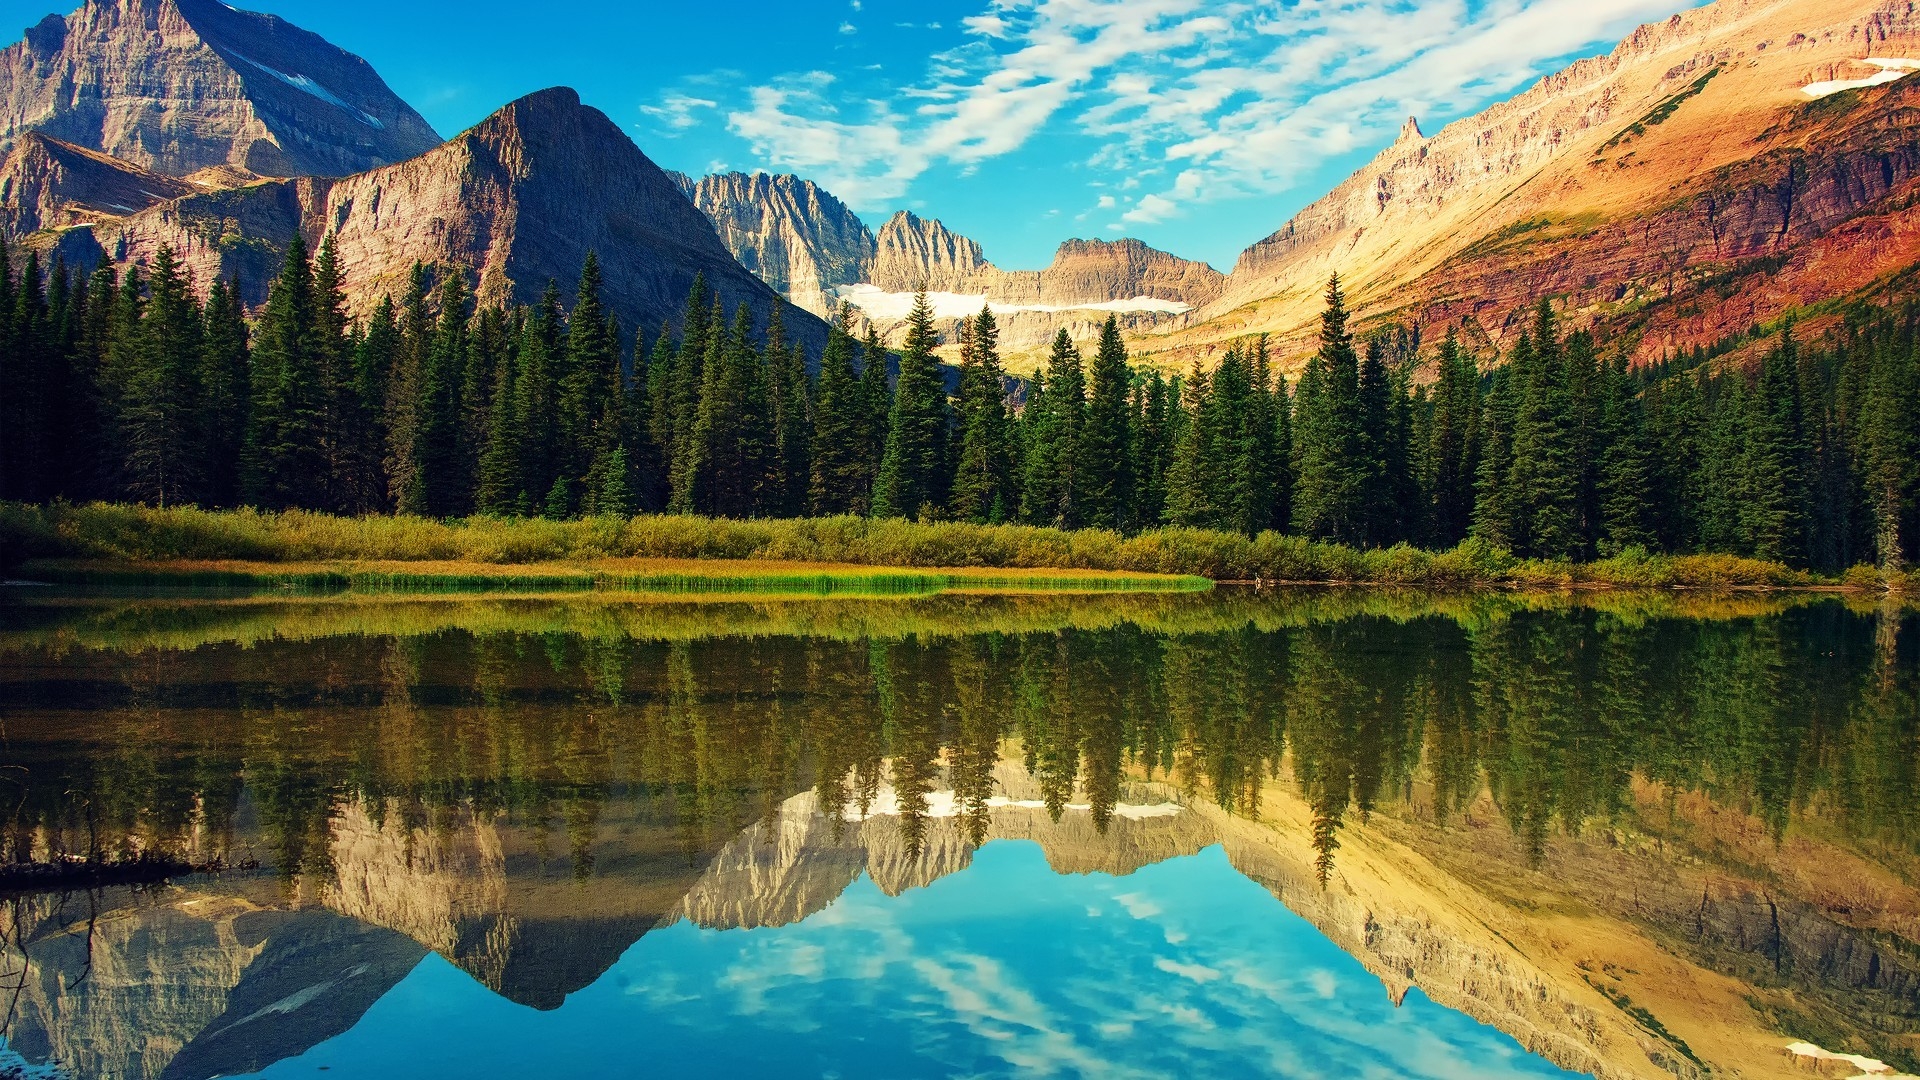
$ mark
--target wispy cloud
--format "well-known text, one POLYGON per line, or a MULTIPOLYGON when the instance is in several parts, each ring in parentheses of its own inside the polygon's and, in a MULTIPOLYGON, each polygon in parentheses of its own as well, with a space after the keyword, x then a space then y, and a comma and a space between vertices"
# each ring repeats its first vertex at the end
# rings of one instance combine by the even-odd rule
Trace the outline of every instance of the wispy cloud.
POLYGON ((670 92, 662 96, 658 104, 640 106, 640 111, 653 119, 657 125, 670 133, 685 131, 699 123, 697 112, 718 108, 718 102, 712 99, 697 97, 678 92, 670 92))
POLYGON ((1198 200, 1285 191, 1329 158, 1387 142, 1408 114, 1450 116, 1471 110, 1544 73, 1558 57, 1611 42, 1639 21, 1667 13, 1672 0, 1229 0, 990 0, 983 12, 962 18, 956 46, 930 58, 921 76, 910 84, 847 88, 823 71, 797 73, 752 86, 727 112, 728 125, 768 166, 807 173, 860 209, 882 210, 904 198, 914 181, 935 168, 966 169, 1019 150, 1044 131, 1078 134, 1098 141, 1086 168, 1122 192, 1115 230, 1167 221, 1198 200))

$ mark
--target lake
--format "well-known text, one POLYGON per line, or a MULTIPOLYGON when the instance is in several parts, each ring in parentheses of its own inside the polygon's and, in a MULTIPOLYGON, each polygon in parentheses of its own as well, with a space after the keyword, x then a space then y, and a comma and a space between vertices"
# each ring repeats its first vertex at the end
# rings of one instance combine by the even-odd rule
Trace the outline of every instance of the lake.
POLYGON ((0 1077, 944 1076, 1615 1077, 1793 1076, 1815 1046, 1862 1060, 1824 1063, 1828 1075, 1920 1070, 1920 612, 1858 599, 1750 594, 1437 594, 1351 589, 1100 595, 404 597, 81 591, 0 587, 0 795, 6 807, 0 922, 0 1077))

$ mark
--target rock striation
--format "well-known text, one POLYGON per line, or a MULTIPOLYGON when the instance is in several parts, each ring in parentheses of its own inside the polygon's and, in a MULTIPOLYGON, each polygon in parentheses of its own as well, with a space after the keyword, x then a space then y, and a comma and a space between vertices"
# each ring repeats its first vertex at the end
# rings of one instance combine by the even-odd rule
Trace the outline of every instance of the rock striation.
MULTIPOLYGON (((573 89, 553 88, 523 97, 435 149, 406 161, 342 178, 303 177, 175 198, 117 222, 68 231, 56 242, 72 264, 89 265, 103 256, 123 265, 149 261, 162 245, 171 246, 199 281, 237 277, 249 304, 259 304, 295 232, 315 246, 331 232, 346 279, 349 313, 364 316, 384 296, 400 294, 415 262, 467 270, 482 303, 534 303, 549 282, 573 283, 589 250, 598 254, 604 277, 603 300, 626 328, 652 334, 664 323, 677 321, 697 275, 730 310, 745 303, 763 324, 780 297, 738 264, 681 190, 602 113, 582 104, 573 89)), ((825 324, 790 305, 784 313, 791 338, 815 344, 824 340, 825 324)))
POLYGON ((1467 338, 1498 349, 1517 336, 1521 312, 1542 296, 1558 297, 1570 327, 1599 327, 1649 361, 1763 323, 1800 304, 1844 294, 1920 256, 1911 236, 1912 87, 1904 80, 1812 101, 1807 85, 1869 69, 1862 57, 1920 58, 1915 9, 1881 0, 1718 0, 1637 29, 1607 55, 1579 61, 1512 98, 1427 136, 1412 122, 1373 161, 1241 255, 1220 297, 1171 340, 1169 353, 1211 353, 1247 332, 1272 332, 1295 358, 1308 350, 1325 280, 1337 270, 1359 315, 1462 328, 1467 338))
POLYGON ((865 223, 834 196, 812 182, 792 175, 730 172, 694 180, 681 174, 673 174, 687 195, 710 220, 729 251, 747 269, 799 307, 825 318, 838 304, 834 289, 863 281, 876 256, 876 239, 865 223))
POLYGON ((366 62, 275 16, 237 10, 215 0, 91 0, 69 16, 48 16, 0 54, 0 151, 11 149, 26 132, 37 131, 153 171, 181 177, 210 167, 231 166, 270 176, 347 175, 414 156, 435 147, 441 140, 422 117, 394 94, 366 62))

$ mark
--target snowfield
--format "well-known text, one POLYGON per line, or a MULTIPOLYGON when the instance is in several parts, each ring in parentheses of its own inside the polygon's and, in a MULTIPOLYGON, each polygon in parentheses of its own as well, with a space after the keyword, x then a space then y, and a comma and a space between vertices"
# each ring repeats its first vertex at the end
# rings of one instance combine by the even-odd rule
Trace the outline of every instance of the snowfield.
MULTIPOLYGON (((1090 311, 1124 313, 1149 312, 1167 314, 1181 314, 1191 310, 1191 305, 1181 302, 1144 296, 1101 303, 1062 305, 1026 305, 990 303, 987 296, 942 292, 928 292, 927 297, 936 318, 945 320, 971 317, 987 306, 996 315, 1020 312, 1037 312, 1090 311)), ((909 315, 915 294, 885 291, 871 284, 859 283, 834 288, 835 295, 856 307, 877 321, 901 320, 909 315)))
POLYGON ((318 99, 345 110, 366 124, 376 129, 384 130, 384 124, 377 118, 354 107, 326 88, 305 75, 290 75, 236 52, 235 57, 290 86, 318 99))
POLYGON ((1864 78, 1848 80, 1832 80, 1812 83, 1803 87, 1802 91, 1811 99, 1817 99, 1845 90, 1869 87, 1893 82, 1916 70, 1920 70, 1920 60, 1897 58, 1881 58, 1867 57, 1862 62, 1881 68, 1878 72, 1864 78))

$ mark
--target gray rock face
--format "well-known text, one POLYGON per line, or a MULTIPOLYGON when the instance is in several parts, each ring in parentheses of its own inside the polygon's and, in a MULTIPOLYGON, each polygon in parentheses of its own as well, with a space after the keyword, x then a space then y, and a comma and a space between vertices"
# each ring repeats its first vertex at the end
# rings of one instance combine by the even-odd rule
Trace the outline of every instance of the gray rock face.
POLYGON ((834 287, 862 282, 877 253, 876 238, 862 221, 830 193, 809 181, 790 175, 733 173, 712 175, 698 181, 674 172, 691 201, 712 221, 723 243, 742 265, 801 308, 825 317, 837 307, 834 287))
POLYGON ((421 116, 397 97, 364 61, 274 16, 236 10, 214 0, 91 0, 68 17, 48 16, 0 55, 0 150, 10 149, 25 132, 34 131, 105 153, 146 169, 179 176, 226 164, 269 176, 346 175, 411 157, 437 145, 441 140, 421 116))
MULTIPOLYGON (((296 230, 313 246, 331 231, 346 279, 349 313, 364 316, 382 296, 399 294, 415 261, 470 269, 482 303, 535 302, 550 280, 571 286, 589 250, 597 253, 603 269, 605 302, 626 328, 653 335, 664 322, 677 322, 696 274, 730 309, 746 303, 762 325, 780 297, 739 265, 672 179, 650 161, 604 114, 581 104, 575 91, 559 87, 524 97, 426 155, 342 179, 298 178, 168 201, 115 224, 71 231, 59 240, 70 261, 86 266, 103 253, 121 264, 148 262, 163 244, 172 248, 199 281, 238 277, 249 304, 259 304, 296 230)), ((790 339, 816 346, 825 339, 825 324, 790 305, 783 311, 790 339)))

